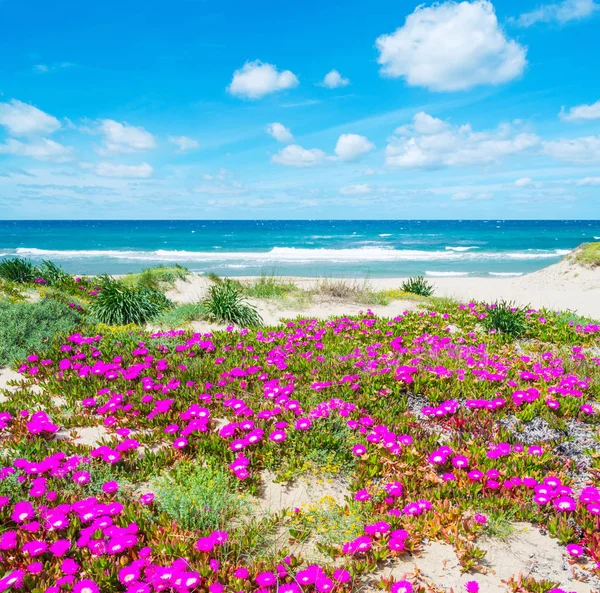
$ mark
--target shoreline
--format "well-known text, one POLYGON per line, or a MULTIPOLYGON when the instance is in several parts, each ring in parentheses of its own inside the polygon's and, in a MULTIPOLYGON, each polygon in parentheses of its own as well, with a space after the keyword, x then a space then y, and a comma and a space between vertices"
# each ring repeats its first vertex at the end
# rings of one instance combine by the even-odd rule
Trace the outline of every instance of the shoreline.
MULTIPOLYGON (((490 303, 503 300, 511 301, 520 306, 530 306, 535 309, 546 308, 551 310, 570 311, 578 315, 600 320, 600 268, 593 269, 582 266, 568 259, 564 259, 557 263, 530 274, 516 277, 499 277, 495 278, 463 277, 425 278, 435 286, 434 296, 450 298, 464 302, 472 300, 490 303)), ((401 313, 399 305, 404 304, 414 308, 419 301, 401 298, 386 305, 369 306, 341 299, 324 299, 320 302, 311 303, 310 311, 335 314, 348 314, 353 310, 370 309, 379 314, 392 316, 401 313)), ((372 291, 399 290, 405 277, 374 278, 338 278, 318 277, 307 278, 287 276, 277 276, 278 280, 294 283, 301 289, 308 290, 324 281, 338 281, 358 285, 368 285, 372 291)), ((177 282, 176 288, 167 294, 176 303, 190 303, 199 301, 212 283, 206 275, 194 274, 189 280, 177 282)), ((307 310, 296 307, 287 309, 285 299, 281 304, 274 300, 270 303, 263 299, 252 299, 256 303, 260 304, 269 317, 282 309, 286 313, 306 314, 307 310)), ((231 278, 244 282, 252 282, 261 277, 255 276, 238 276, 231 278)))

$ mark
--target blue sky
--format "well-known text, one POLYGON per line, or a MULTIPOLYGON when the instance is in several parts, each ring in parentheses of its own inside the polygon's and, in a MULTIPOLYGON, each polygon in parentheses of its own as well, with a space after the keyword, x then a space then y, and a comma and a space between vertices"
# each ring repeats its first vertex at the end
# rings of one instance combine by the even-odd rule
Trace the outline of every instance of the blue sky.
POLYGON ((600 7, 594 0, 473 2, 424 4, 402 1, 289 2, 189 0, 63 1, 0 0, 0 218, 212 218, 600 218, 600 79, 598 75, 600 7))

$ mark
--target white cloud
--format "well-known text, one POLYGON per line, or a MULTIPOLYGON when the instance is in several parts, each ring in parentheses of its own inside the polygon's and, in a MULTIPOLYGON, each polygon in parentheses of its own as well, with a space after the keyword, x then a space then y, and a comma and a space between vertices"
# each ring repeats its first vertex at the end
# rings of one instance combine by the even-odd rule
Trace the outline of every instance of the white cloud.
POLYGON ((322 163, 325 159, 325 153, 318 149, 305 149, 298 145, 289 145, 281 150, 280 152, 272 156, 272 162, 283 165, 303 167, 316 165, 322 163))
POLYGON ((580 165, 587 165, 600 164, 600 136, 589 136, 570 139, 562 139, 551 141, 542 142, 542 152, 554 160, 580 165))
POLYGON ((346 86, 350 84, 350 80, 341 76, 341 75, 337 70, 333 69, 325 75, 324 79, 319 85, 332 89, 346 86))
POLYGON ((153 168, 147 163, 143 163, 139 165, 128 165, 116 163, 102 162, 95 167, 95 173, 100 176, 105 177, 134 178, 150 178, 153 172, 153 168))
POLYGON ((267 133, 271 135, 275 139, 280 142, 285 143, 289 143, 293 142, 293 136, 289 129, 279 122, 275 122, 267 125, 266 129, 267 133))
POLYGON ((386 151, 386 164, 391 167, 410 168, 438 168, 448 166, 482 164, 497 162, 503 157, 524 151, 538 144, 539 138, 533 134, 521 132, 507 124, 500 125, 496 130, 477 132, 468 124, 454 127, 447 122, 436 123, 437 133, 418 133, 418 129, 430 131, 435 126, 423 126, 421 122, 442 121, 435 118, 427 119, 425 113, 415 115, 412 125, 403 126, 396 130, 396 136, 390 138, 386 151), (441 123, 446 124, 442 128, 441 123))
POLYGON ((566 111, 564 107, 560 110, 559 117, 565 121, 572 121, 576 122, 589 120, 600 119, 600 99, 594 103, 589 105, 584 104, 573 107, 566 111))
POLYGON ((576 182, 576 185, 581 186, 583 186, 600 185, 600 177, 586 177, 576 182))
POLYGON ((514 183, 516 187, 526 187, 534 185, 534 180, 529 177, 525 177, 517 179, 514 183))
POLYGON ((54 117, 29 104, 14 99, 7 103, 0 103, 0 125, 5 127, 10 134, 16 136, 30 136, 51 134, 61 127, 60 122, 54 117))
POLYGON ((455 91, 468 89, 481 84, 500 84, 519 77, 523 72, 526 65, 526 48, 507 38, 499 26, 493 5, 487 0, 476 0, 472 2, 445 2, 427 7, 419 6, 406 19, 404 25, 391 34, 381 36, 375 41, 380 54, 378 60, 383 75, 394 77, 404 77, 410 86, 423 86, 435 91, 455 91))
POLYGON ((131 153, 156 148, 156 142, 154 136, 142 127, 138 127, 108 119, 100 121, 99 131, 104 135, 104 147, 97 152, 104 155, 122 153, 131 153))
POLYGON ((0 145, 0 153, 9 154, 16 156, 29 157, 34 159, 43 161, 64 162, 71 160, 71 149, 60 144, 52 140, 43 138, 35 140, 30 143, 24 143, 18 140, 10 138, 5 143, 0 145))
POLYGON ((340 193, 344 195, 361 195, 369 193, 373 191, 371 187, 367 184, 355 184, 357 185, 345 186, 340 189, 340 193))
POLYGON ((251 62, 246 62, 242 68, 235 71, 231 82, 227 89, 232 95, 250 99, 258 99, 263 97, 268 94, 297 86, 299 82, 295 74, 288 70, 279 72, 275 66, 273 65, 256 60, 251 62))
POLYGON ((529 27, 539 22, 565 24, 571 21, 581 20, 590 16, 598 9, 600 5, 591 0, 565 0, 562 2, 543 5, 536 9, 530 12, 521 14, 514 22, 518 25, 524 27, 529 27))
POLYGON ((178 147, 178 152, 187 152, 185 151, 196 149, 200 147, 200 143, 198 141, 185 136, 169 136, 168 141, 178 147))
POLYGON ((343 134, 339 136, 335 149, 336 154, 342 161, 354 161, 359 159, 360 157, 374 149, 375 147, 366 137, 355 134, 343 134))
POLYGON ((469 193, 471 192, 457 192, 451 195, 451 199, 454 201, 459 201, 476 200, 478 201, 489 200, 493 198, 493 194, 489 192, 469 193))

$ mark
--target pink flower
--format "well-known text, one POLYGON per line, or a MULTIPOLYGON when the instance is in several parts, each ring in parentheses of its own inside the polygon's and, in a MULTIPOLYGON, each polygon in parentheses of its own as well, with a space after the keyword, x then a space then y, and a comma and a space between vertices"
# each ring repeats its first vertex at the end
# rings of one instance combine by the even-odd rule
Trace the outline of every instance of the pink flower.
POLYGON ((575 544, 570 544, 566 546, 566 550, 571 556, 576 557, 580 557, 584 552, 584 550, 582 546, 575 544))
POLYGON ((465 584, 465 588, 467 592, 468 593, 478 593, 479 591, 479 585, 477 581, 471 580, 473 581, 469 581, 465 584))
POLYGON ((366 448, 364 445, 360 444, 355 444, 352 449, 352 453, 356 456, 359 457, 365 454, 366 452, 366 448))
POLYGON ((395 582, 391 585, 390 593, 412 593, 413 589, 412 584, 406 580, 399 581, 395 582))

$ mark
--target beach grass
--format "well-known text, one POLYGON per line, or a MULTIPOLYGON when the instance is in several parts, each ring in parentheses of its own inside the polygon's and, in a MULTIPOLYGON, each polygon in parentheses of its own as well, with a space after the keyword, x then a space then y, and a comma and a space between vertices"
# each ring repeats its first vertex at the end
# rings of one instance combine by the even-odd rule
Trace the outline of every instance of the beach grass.
POLYGON ((573 252, 573 257, 576 262, 582 265, 593 268, 600 266, 600 242, 592 242, 583 244, 573 252))

